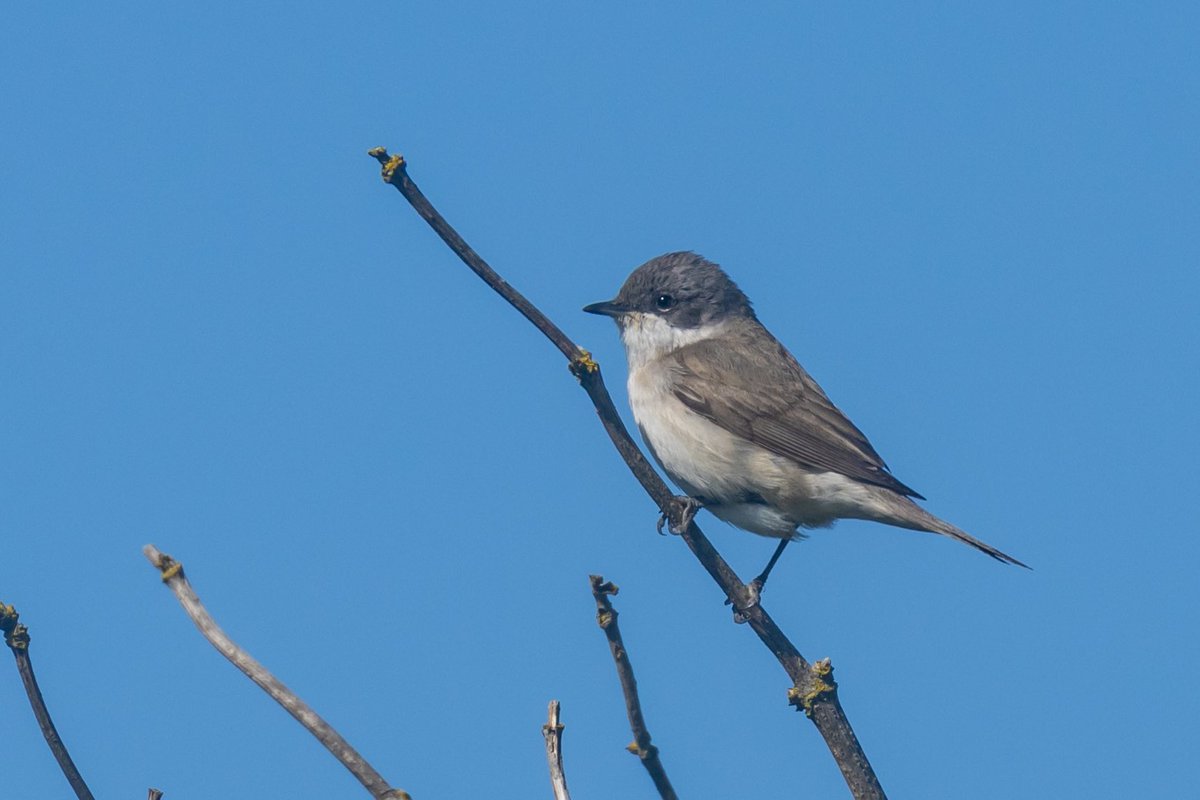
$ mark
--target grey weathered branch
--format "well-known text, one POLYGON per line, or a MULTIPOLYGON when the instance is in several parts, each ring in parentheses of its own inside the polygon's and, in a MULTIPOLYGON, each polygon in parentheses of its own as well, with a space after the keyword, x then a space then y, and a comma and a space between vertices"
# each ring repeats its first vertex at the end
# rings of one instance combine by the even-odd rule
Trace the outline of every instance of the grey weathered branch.
POLYGON ((618 614, 608 597, 618 593, 618 587, 601 576, 591 575, 590 580, 591 590, 597 606, 597 621, 606 636, 617 671, 634 740, 627 748, 630 752, 639 757, 663 800, 677 800, 677 796, 667 776, 657 748, 652 741, 644 719, 632 666, 618 624, 618 614))
POLYGON ((384 779, 350 744, 309 706, 257 661, 235 643, 218 625, 203 605, 183 573, 182 564, 158 550, 152 545, 146 545, 143 551, 150 563, 159 570, 163 581, 172 591, 189 617, 204 636, 218 651, 277 702, 325 746, 363 785, 376 800, 412 800, 406 792, 391 787, 384 779))
POLYGON ((19 622, 19 615, 13 606, 0 603, 0 630, 4 632, 5 641, 13 653, 20 676, 39 727, 52 753, 79 800, 93 800, 93 795, 73 761, 54 725, 37 682, 29 655, 30 638, 27 627, 19 622))
POLYGON ((560 704, 558 700, 553 700, 549 703, 547 724, 543 726, 542 730, 546 748, 546 754, 552 787, 555 800, 570 800, 570 795, 567 787, 562 754, 562 734, 564 727, 559 721, 560 709, 560 704))
MULTIPOLYGON (((811 665, 783 633, 761 604, 753 602, 746 586, 710 543, 693 520, 680 536, 764 644, 770 649, 793 682, 788 700, 811 719, 826 742, 855 798, 879 800, 886 796, 841 706, 828 660, 811 665)), ((473 271, 541 331, 568 359, 569 367, 591 399, 609 437, 631 471, 662 512, 679 523, 683 508, 628 434, 603 381, 598 364, 531 303, 495 272, 442 217, 410 178, 403 157, 388 154, 385 148, 375 148, 368 153, 381 164, 383 180, 395 187, 452 250, 473 271)))

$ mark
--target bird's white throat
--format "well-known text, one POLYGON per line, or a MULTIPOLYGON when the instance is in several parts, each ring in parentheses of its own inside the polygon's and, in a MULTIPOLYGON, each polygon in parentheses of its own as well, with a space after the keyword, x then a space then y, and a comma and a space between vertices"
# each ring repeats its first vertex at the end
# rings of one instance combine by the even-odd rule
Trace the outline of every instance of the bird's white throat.
POLYGON ((620 328, 622 341, 625 348, 630 372, 634 372, 648 363, 688 345, 721 335, 728 323, 722 322, 691 328, 674 327, 658 315, 631 311, 623 316, 620 328))

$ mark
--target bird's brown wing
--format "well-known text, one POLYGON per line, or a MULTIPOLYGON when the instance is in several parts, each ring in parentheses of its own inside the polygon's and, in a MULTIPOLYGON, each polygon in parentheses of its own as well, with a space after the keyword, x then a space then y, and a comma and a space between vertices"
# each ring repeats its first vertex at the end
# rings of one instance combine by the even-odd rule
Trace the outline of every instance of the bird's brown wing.
POLYGON ((719 426, 766 449, 810 469, 835 472, 865 483, 881 486, 905 496, 925 499, 890 474, 886 465, 864 435, 829 399, 817 384, 782 345, 761 330, 736 335, 740 341, 723 344, 725 337, 701 341, 677 350, 669 359, 673 395, 689 408, 719 426))

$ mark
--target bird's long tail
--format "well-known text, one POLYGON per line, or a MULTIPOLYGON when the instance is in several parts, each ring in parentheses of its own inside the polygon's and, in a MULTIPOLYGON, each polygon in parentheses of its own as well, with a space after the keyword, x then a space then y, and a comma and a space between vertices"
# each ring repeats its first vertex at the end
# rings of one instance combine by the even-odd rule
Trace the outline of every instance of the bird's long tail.
POLYGON ((888 503, 898 512, 886 522, 890 524, 915 530, 921 530, 941 534, 957 540, 974 548, 1001 562, 1031 569, 1027 564, 974 537, 955 526, 931 514, 911 501, 891 493, 894 499, 901 501, 888 503))

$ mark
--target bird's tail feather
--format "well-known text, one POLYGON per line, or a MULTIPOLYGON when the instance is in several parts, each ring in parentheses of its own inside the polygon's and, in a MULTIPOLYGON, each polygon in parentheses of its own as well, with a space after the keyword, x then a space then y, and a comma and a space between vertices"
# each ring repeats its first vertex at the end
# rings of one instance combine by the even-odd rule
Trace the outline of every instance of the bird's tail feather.
POLYGON ((1030 569, 1029 565, 974 537, 953 525, 933 515, 906 498, 895 498, 903 501, 903 507, 892 504, 899 513, 893 518, 886 521, 891 524, 916 530, 921 530, 941 534, 957 540, 974 548, 1001 562, 1030 569))
POLYGON ((955 526, 934 517, 938 525, 934 532, 948 536, 973 547, 999 561, 1028 569, 1032 569, 1029 565, 970 535, 955 526))

